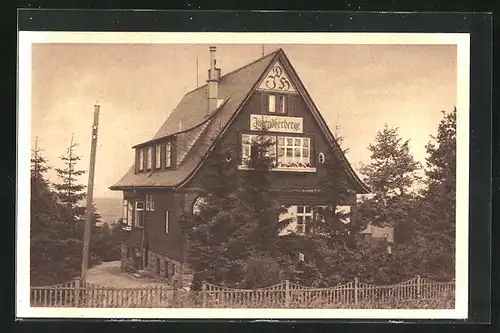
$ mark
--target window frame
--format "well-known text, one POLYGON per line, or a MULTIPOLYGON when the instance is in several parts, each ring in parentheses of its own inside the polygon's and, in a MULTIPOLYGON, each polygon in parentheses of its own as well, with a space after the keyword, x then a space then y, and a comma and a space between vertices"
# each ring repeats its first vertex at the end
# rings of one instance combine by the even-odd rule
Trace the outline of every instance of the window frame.
POLYGON ((134 223, 136 228, 142 228, 144 227, 145 213, 144 215, 145 207, 145 202, 140 200, 136 200, 134 204, 134 219, 135 219, 134 223), (142 208, 138 208, 139 203, 140 204, 142 204, 142 208), (142 222, 139 226, 139 221, 142 222))
POLYGON ((152 170, 153 166, 153 151, 152 146, 147 146, 149 147, 145 148, 146 154, 146 170, 148 171, 152 170))
POLYGON ((349 224, 351 221, 352 208, 351 205, 337 205, 335 209, 335 213, 337 214, 341 213, 342 214, 346 214, 349 215, 340 221, 346 224, 349 224))
POLYGON ((156 144, 155 147, 155 156, 154 161, 155 169, 159 170, 160 168, 161 170, 161 146, 160 144, 156 144))
POLYGON ((122 229, 127 230, 131 230, 132 228, 132 222, 134 221, 129 220, 129 205, 131 205, 131 203, 129 200, 125 199, 123 199, 122 208, 122 229))
POLYGON ((140 172, 144 171, 144 160, 145 162, 144 155, 144 148, 138 148, 138 155, 139 153, 138 160, 138 171, 140 172))
POLYGON ((287 168, 287 164, 292 164, 296 163, 299 164, 297 167, 312 167, 311 158, 311 153, 312 149, 311 144, 312 141, 310 137, 291 136, 277 135, 277 163, 278 167, 287 168), (291 151, 291 161, 288 161, 288 157, 287 155, 289 148, 291 151), (304 157, 304 151, 307 150, 309 156, 304 157), (280 156, 280 148, 282 148, 284 153, 282 156, 280 156), (280 161, 280 157, 285 157, 284 158, 284 162, 280 161), (283 144, 280 144, 280 139, 283 139, 283 144), (296 156, 296 151, 299 151, 299 156, 296 156), (299 161, 297 163, 296 158, 299 157, 299 161), (291 140, 291 145, 289 145, 289 140, 291 140), (298 139, 299 145, 296 144, 298 139), (307 146, 303 143, 307 142, 307 146), (306 162, 303 158, 307 158, 306 162), (304 165, 305 166, 300 166, 300 164, 304 165))
POLYGON ((169 226, 170 228, 169 222, 169 218, 170 218, 169 214, 169 210, 167 209, 165 210, 164 219, 164 228, 165 234, 169 234, 169 226))
POLYGON ((291 135, 287 133, 280 133, 272 132, 272 134, 253 134, 256 132, 239 131, 239 159, 240 163, 238 167, 241 170, 249 169, 246 164, 251 155, 252 140, 261 135, 271 138, 274 142, 267 156, 274 156, 275 167, 270 170, 274 171, 285 171, 308 172, 315 172, 316 170, 313 156, 314 154, 314 136, 310 135, 291 135), (280 164, 280 148, 284 148, 285 157, 286 156, 287 148, 292 148, 292 160, 287 166, 284 162, 280 164), (295 149, 300 149, 299 161, 295 163, 295 149), (286 145, 287 139, 291 139, 293 143, 291 146, 286 145), (286 146, 280 145, 280 138, 282 138, 286 146), (295 146, 296 140, 300 140, 300 145, 295 146), (304 157, 304 151, 307 150, 308 157, 304 157), (293 163, 297 165, 289 165, 293 163))
MULTIPOLYGON (((242 165, 246 164, 252 156, 252 147, 253 139, 258 137, 261 135, 256 134, 242 133, 240 137, 241 138, 240 143, 240 161, 242 165), (245 138, 243 137, 248 137, 249 143, 244 143, 245 138), (248 152, 250 153, 246 156, 245 148, 248 148, 248 152)), ((266 137, 271 138, 271 141, 274 141, 274 145, 270 146, 270 149, 266 153, 266 157, 270 156, 276 158, 276 135, 263 135, 266 137)))
POLYGON ((154 195, 152 194, 146 194, 146 198, 145 205, 146 211, 154 211, 155 207, 154 202, 154 195))
POLYGON ((166 169, 172 167, 172 143, 170 142, 166 142, 165 144, 164 153, 165 151, 164 161, 164 165, 166 169))
POLYGON ((308 221, 307 222, 306 218, 309 217, 309 222, 310 224, 313 220, 314 216, 314 207, 309 206, 305 205, 296 205, 297 209, 296 216, 296 229, 295 233, 302 235, 306 234, 308 221), (299 225, 301 226, 303 230, 299 231, 299 225), (302 208, 303 210, 301 213, 298 208, 302 208), (302 219, 302 223, 298 222, 302 219), (307 210, 308 209, 311 211, 307 212, 307 210))
POLYGON ((289 112, 289 106, 288 95, 281 93, 274 92, 270 93, 265 93, 265 102, 264 107, 265 113, 275 115, 287 115, 289 112))

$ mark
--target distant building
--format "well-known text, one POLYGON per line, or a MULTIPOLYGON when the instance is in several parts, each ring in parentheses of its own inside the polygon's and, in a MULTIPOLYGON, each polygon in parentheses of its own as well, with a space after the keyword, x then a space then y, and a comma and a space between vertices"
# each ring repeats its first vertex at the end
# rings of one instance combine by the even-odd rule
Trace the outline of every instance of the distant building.
POLYGON ((381 227, 369 224, 366 229, 362 231, 362 234, 365 235, 366 240, 372 244, 377 244, 378 242, 385 241, 389 244, 387 244, 388 248, 387 249, 389 253, 392 253, 392 250, 394 242, 394 227, 381 227))
MULTIPOLYGON (((202 179, 207 173, 205 162, 213 149, 218 146, 231 144, 237 146, 234 156, 228 155, 228 159, 238 159, 241 172, 247 172, 244 161, 250 157, 252 140, 259 134, 260 124, 265 123, 269 128, 266 134, 275 142, 274 153, 277 165, 272 174, 272 189, 281 203, 290 207, 289 214, 295 219, 291 229, 299 234, 305 232, 307 224, 312 221, 316 207, 327 204, 319 192, 318 183, 325 171, 322 163, 335 156, 342 162, 351 187, 356 194, 369 193, 368 189, 355 173, 284 52, 280 49, 228 74, 221 75, 221 69, 216 67, 215 47, 210 47, 211 58, 207 84, 186 94, 153 138, 135 146, 135 161, 127 173, 110 189, 123 191, 123 208, 124 226, 127 231, 122 248, 122 268, 126 270, 136 268, 146 268, 169 279, 179 271, 184 260, 185 243, 179 220, 183 213, 197 213, 203 200, 199 195, 202 179), (145 267, 138 267, 142 261, 145 267)), ((343 210, 348 211, 357 203, 354 196, 342 204, 343 210)))

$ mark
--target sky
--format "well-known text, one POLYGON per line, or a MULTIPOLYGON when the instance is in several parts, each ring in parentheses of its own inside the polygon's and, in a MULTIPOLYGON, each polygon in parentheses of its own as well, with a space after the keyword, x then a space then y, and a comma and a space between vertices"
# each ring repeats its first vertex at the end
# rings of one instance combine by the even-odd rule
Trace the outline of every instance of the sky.
MULTIPOLYGON (((121 192, 107 189, 125 174, 132 164, 134 156, 132 146, 152 138, 185 93, 205 83, 209 64, 208 44, 67 44, 45 43, 32 45, 31 143, 33 147, 36 139, 51 167, 63 167, 59 157, 65 152, 72 137, 78 144, 76 152, 81 158, 78 168, 88 170, 94 104, 100 104, 100 115, 96 163, 94 197, 121 197, 121 192)), ((268 53, 282 47, 332 132, 339 126, 338 134, 344 138, 343 147, 348 149, 347 158, 357 172, 362 163, 370 163, 370 153, 367 148, 384 125, 398 127, 401 138, 410 140, 410 149, 416 159, 425 164, 425 145, 436 131, 443 111, 450 111, 456 106, 457 92, 457 49, 455 45, 312 45, 264 45, 264 53, 268 53)), ((216 45, 217 49, 217 62, 223 75, 258 59, 262 54, 262 44, 234 45, 216 45)), ((49 179, 54 182, 58 179, 53 170, 48 173, 49 179)), ((87 184, 87 177, 83 176, 80 183, 87 184)))

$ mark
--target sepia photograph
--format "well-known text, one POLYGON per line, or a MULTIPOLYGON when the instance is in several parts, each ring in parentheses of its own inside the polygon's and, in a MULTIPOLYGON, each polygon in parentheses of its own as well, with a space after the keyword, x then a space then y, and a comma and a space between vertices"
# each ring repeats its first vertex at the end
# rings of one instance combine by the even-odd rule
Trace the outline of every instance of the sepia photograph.
POLYGON ((327 318, 385 317, 440 318, 464 318, 467 314, 468 235, 468 114, 469 40, 467 34, 273 33, 89 33, 21 32, 19 55, 19 126, 25 129, 18 139, 19 187, 17 263, 17 307, 38 316, 115 317, 225 317, 257 316, 279 318, 292 315, 327 318))

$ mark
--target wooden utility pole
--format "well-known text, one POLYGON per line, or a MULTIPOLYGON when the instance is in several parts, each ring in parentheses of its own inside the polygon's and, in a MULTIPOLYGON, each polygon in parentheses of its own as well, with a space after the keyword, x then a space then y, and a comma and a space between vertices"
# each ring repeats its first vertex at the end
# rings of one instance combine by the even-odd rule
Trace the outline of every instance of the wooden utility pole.
POLYGON ((97 103, 94 107, 94 116, 92 130, 90 163, 89 172, 87 192, 86 217, 85 226, 82 257, 81 276, 81 284, 85 285, 86 281, 88 264, 89 258, 89 249, 93 211, 93 198, 94 176, 98 129, 99 115, 99 111, 100 107, 97 103))

